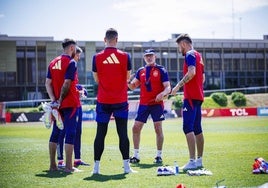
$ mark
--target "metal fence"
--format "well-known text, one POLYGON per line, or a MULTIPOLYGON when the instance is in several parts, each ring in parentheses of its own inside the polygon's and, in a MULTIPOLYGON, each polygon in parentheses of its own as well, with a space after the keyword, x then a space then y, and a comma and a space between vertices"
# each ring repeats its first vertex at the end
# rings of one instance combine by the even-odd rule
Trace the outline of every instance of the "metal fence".
MULTIPOLYGON (((232 93, 233 92, 240 92, 246 94, 266 93, 268 93, 268 86, 264 86, 260 87, 251 87, 239 88, 235 88, 216 90, 205 90, 204 92, 205 96, 208 96, 216 92, 223 92, 227 94, 227 95, 232 93)), ((51 100, 47 99, 39 99, 37 100, 31 100, 19 101, 15 101, 1 102, 4 106, 6 109, 13 108, 37 107, 43 102, 48 102, 51 100)), ((83 99, 82 100, 81 99, 82 105, 92 105, 96 104, 97 97, 90 97, 89 98, 83 99)), ((139 99, 140 95, 136 93, 134 94, 129 94, 129 100, 135 100, 139 99)), ((182 92, 178 92, 178 94, 182 94, 182 92)))

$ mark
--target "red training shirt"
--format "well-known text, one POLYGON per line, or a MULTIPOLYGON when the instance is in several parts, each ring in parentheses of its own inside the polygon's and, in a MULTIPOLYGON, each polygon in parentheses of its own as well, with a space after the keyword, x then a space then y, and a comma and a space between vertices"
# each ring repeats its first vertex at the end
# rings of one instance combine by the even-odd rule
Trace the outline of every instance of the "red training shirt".
POLYGON ((116 48, 111 47, 107 47, 102 51, 97 54, 93 57, 92 68, 93 72, 97 73, 99 82, 98 84, 98 88, 97 101, 100 103, 109 104, 113 104, 127 102, 127 89, 128 91, 127 82, 127 71, 131 70, 131 62, 129 54, 120 50, 116 48))
POLYGON ((183 89, 184 91, 184 98, 187 99, 193 99, 202 101, 204 100, 203 87, 203 80, 204 66, 201 54, 198 52, 194 50, 191 50, 186 53, 183 68, 183 72, 184 76, 186 74, 188 70, 188 66, 195 66, 196 68, 196 74, 189 82, 185 84, 183 89))
POLYGON ((79 107, 80 103, 79 97, 77 93, 76 84, 78 83, 77 66, 76 62, 72 60, 72 62, 70 56, 64 54, 62 55, 57 57, 50 62, 48 69, 47 78, 53 79, 52 80, 52 85, 54 93, 56 99, 59 99, 61 90, 63 84, 65 79, 70 79, 72 80, 71 85, 69 91, 67 95, 63 100, 61 104, 60 108, 77 107, 79 107))

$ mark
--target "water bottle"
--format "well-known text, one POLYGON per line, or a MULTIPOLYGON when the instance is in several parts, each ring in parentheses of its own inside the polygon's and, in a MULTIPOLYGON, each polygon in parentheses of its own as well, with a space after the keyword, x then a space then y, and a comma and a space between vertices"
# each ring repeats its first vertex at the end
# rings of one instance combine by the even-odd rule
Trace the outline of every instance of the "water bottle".
POLYGON ((179 175, 179 167, 177 161, 174 161, 174 163, 175 175, 179 175))

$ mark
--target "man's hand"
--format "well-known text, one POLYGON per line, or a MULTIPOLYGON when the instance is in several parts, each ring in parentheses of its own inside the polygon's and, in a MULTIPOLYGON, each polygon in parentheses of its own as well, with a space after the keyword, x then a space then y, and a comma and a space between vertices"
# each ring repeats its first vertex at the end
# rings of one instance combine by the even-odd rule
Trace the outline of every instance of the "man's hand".
POLYGON ((51 108, 53 109, 57 108, 58 110, 60 106, 60 102, 58 101, 54 101, 50 103, 51 108))
POLYGON ((162 92, 160 93, 156 96, 155 101, 158 102, 165 100, 163 99, 168 95, 164 95, 162 92))
POLYGON ((172 90, 170 94, 170 95, 174 95, 172 96, 176 95, 177 92, 180 88, 176 86, 177 87, 172 88, 172 90))

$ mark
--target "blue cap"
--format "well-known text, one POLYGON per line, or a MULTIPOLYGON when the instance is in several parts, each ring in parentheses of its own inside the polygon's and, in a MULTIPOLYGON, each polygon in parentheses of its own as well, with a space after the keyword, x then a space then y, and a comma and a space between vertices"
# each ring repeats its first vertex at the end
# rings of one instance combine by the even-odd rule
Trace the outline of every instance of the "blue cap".
POLYGON ((155 50, 153 49, 148 49, 144 51, 144 56, 149 55, 155 54, 155 50))

